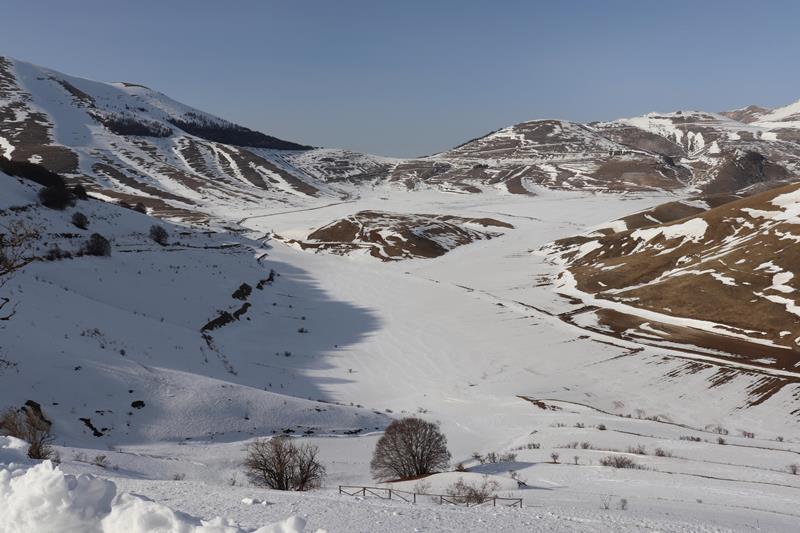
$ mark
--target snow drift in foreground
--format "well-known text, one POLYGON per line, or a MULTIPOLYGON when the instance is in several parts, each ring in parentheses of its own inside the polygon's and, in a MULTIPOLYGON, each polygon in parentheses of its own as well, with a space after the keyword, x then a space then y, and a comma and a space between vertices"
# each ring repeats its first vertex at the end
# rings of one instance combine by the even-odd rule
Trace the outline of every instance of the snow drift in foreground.
MULTIPOLYGON (((241 533, 245 531, 228 519, 218 518, 208 521, 200 520, 143 497, 124 493, 117 496, 116 485, 111 481, 84 474, 77 477, 64 473, 50 461, 34 464, 26 459, 27 443, 12 437, 0 437, 0 479, 0 507, 3 517, 0 523, 0 533, 60 532, 105 533, 138 533, 157 531, 161 533, 241 533)), ((306 521, 296 515, 283 521, 260 528, 254 533, 303 533, 306 521)))

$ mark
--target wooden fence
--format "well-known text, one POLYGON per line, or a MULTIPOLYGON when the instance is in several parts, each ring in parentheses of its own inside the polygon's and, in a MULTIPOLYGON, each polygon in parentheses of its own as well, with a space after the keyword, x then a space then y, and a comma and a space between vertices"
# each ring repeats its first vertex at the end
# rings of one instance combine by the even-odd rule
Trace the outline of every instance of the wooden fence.
POLYGON ((350 496, 360 496, 364 497, 371 496, 386 500, 396 499, 409 503, 416 504, 418 497, 428 497, 432 502, 440 504, 463 505, 468 507, 472 507, 491 503, 493 507, 500 506, 514 507, 523 508, 522 498, 513 498, 492 496, 484 498, 480 501, 472 501, 464 496, 418 493, 389 488, 364 486, 357 486, 339 485, 339 494, 344 494, 350 496))

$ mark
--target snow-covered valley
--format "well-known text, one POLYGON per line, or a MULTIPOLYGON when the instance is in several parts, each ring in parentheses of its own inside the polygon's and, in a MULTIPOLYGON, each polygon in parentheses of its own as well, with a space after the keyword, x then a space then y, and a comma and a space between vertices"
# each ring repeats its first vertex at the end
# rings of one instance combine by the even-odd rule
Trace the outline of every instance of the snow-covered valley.
MULTIPOLYGON (((617 195, 541 190, 534 196, 407 191, 386 185, 346 203, 275 212, 274 208, 248 211, 244 234, 205 234, 169 225, 173 241, 163 248, 146 239, 150 217, 92 200, 77 203, 95 230, 113 238, 113 256, 34 263, 13 277, 5 288, 17 305, 15 317, 3 324, 3 405, 20 405, 34 399, 52 420, 64 472, 112 479, 119 488, 205 520, 224 515, 250 530, 295 515, 308 520, 307 527, 339 531, 598 531, 792 530, 800 481, 788 469, 799 460, 800 433, 791 386, 759 405, 748 407, 746 393, 764 374, 743 370, 721 385, 712 386, 717 367, 688 371, 692 355, 622 340, 562 319, 581 305, 558 294, 556 278, 562 268, 537 250, 553 240, 573 235, 674 198, 663 193, 617 195), (470 472, 434 475, 429 487, 401 486, 414 492, 441 493, 459 477, 489 475, 502 481, 498 495, 523 498, 524 508, 442 506, 424 499, 415 505, 338 494, 337 485, 375 486, 369 471, 370 455, 381 430, 392 417, 413 414, 441 423, 454 459, 470 472), (500 237, 461 246, 437 258, 384 263, 366 253, 342 256, 305 251, 263 235, 299 238, 335 219, 364 210, 496 218, 515 226, 500 237), (256 437, 285 432, 318 446, 329 473, 321 492, 282 494, 249 486, 241 466, 247 442, 256 437), (240 309, 250 303, 242 317, 216 329, 200 331, 222 311, 240 309), (642 469, 619 469, 599 465, 602 457, 630 454, 642 469), (514 461, 480 465, 472 453, 515 453, 514 461), (232 295, 243 282, 253 288, 243 300, 232 295), (517 488, 512 470, 528 485, 517 488), (101 467, 91 464, 98 455, 106 456, 101 467), (268 502, 254 505, 241 502, 247 498, 268 502), (626 451, 642 445, 646 455, 626 451)), ((36 206, 35 187, 4 176, 4 223, 21 216, 48 226, 47 242, 68 249, 76 239, 56 236, 69 231, 68 214, 36 206), (29 211, 7 209, 29 204, 29 211)))
POLYGON ((592 124, 540 119, 509 126, 432 156, 402 159, 290 143, 204 113, 139 84, 94 82, 0 56, 0 306, 0 414, 30 412, 51 431, 58 464, 33 462, 0 421, 0 533, 39 531, 269 533, 307 531, 796 531, 800 520, 800 325, 796 295, 799 149, 797 103, 772 110, 754 107, 718 113, 679 111, 592 124), (452 457, 446 469, 425 478, 381 483, 373 478, 372 452, 393 421, 412 416, 439 424, 452 457), (318 491, 284 492, 255 487, 242 465, 253 441, 280 436, 317 447, 327 475, 318 491), (471 508, 445 499, 458 482, 492 485, 492 497, 471 508), (67 189, 82 192, 53 208, 67 189), (42 179, 60 181, 56 191, 41 188, 42 179))

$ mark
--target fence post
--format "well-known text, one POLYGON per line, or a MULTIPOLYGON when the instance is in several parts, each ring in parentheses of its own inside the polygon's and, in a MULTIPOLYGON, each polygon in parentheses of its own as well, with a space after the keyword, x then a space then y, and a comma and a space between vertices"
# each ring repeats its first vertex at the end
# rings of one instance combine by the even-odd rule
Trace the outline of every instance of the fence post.
POLYGON ((496 495, 493 499, 493 507, 496 507, 497 496, 496 498, 496 495))
POLYGON ((391 500, 392 498, 392 489, 388 489, 388 499, 391 500))
POLYGON ((416 504, 416 495, 417 495, 414 491, 413 496, 413 503, 416 504))

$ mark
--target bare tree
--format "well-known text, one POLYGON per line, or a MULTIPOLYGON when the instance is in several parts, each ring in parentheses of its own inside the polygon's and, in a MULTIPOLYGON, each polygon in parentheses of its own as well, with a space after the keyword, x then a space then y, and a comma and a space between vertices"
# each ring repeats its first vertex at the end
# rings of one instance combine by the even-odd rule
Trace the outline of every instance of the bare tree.
POLYGON ((0 433, 26 441, 29 445, 28 456, 34 459, 50 459, 54 457, 54 451, 51 446, 53 437, 50 431, 51 422, 44 417, 38 405, 33 402, 28 402, 34 406, 27 405, 20 409, 8 409, 0 415, 0 433))
MULTIPOLYGON (((3 287, 16 272, 34 260, 34 245, 39 236, 39 232, 21 222, 15 222, 7 226, 0 225, 0 287, 3 287)), ((10 298, 0 297, 0 321, 6 321, 15 315, 16 309, 3 313, 3 309, 10 303, 10 298)))
POLYGON ((370 465, 374 477, 381 480, 400 479, 408 479, 437 472, 448 468, 451 455, 447 448, 447 440, 439 429, 438 425, 415 417, 409 417, 391 422, 377 444, 370 465))
POLYGON ((248 477, 255 485, 278 490, 289 490, 304 491, 320 487, 325 475, 325 468, 318 460, 318 447, 308 444, 295 445, 289 437, 275 437, 271 439, 260 439, 253 442, 248 446, 246 459, 244 463, 248 477))

